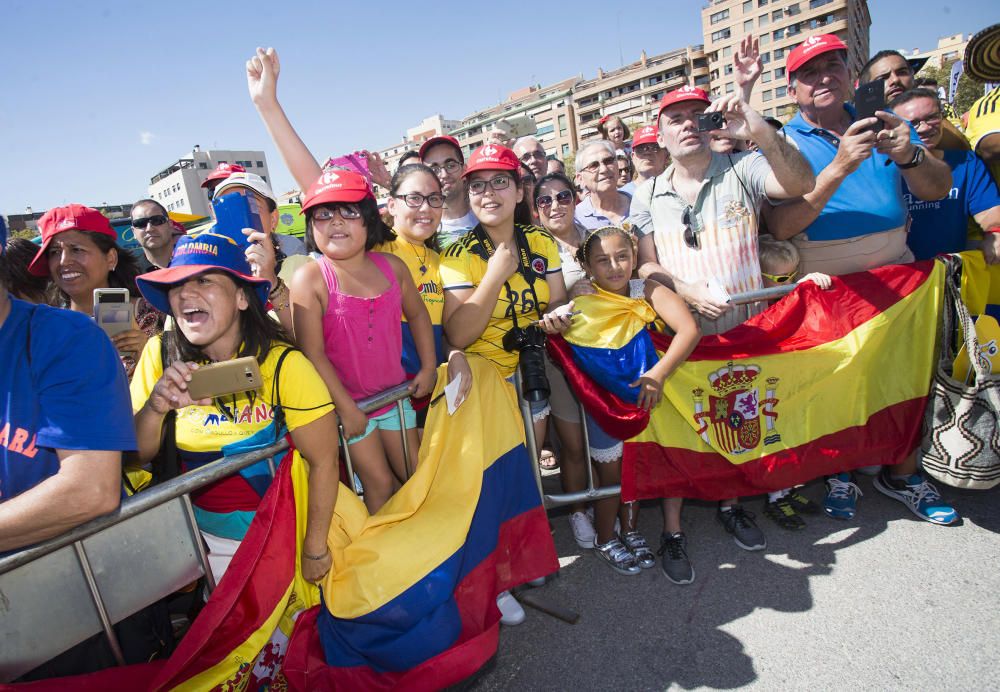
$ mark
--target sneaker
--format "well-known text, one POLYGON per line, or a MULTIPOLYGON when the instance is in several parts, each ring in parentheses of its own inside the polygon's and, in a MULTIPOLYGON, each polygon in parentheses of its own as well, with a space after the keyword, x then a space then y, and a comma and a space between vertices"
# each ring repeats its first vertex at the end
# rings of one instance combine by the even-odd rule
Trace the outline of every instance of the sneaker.
POLYGON ((621 540, 633 555, 641 569, 647 569, 653 567, 655 563, 654 555, 643 535, 637 531, 625 533, 621 540))
POLYGON ((732 535, 736 544, 744 550, 753 551, 766 549, 766 539, 763 533, 757 526, 753 520, 754 515, 737 504, 732 506, 728 511, 723 511, 721 506, 717 512, 716 516, 727 532, 732 535))
POLYGON ((820 505, 811 500, 795 490, 792 490, 783 497, 788 501, 797 513, 814 514, 818 514, 822 511, 820 505))
POLYGON ((593 548, 596 537, 596 533, 593 526, 592 520, 586 512, 575 512, 570 515, 569 520, 574 538, 579 547, 586 549, 593 548))
POLYGON ((661 545, 657 553, 661 558, 661 569, 668 580, 675 584, 682 585, 691 584, 694 580, 695 572, 689 560, 686 549, 687 543, 685 534, 681 532, 671 534, 661 534, 661 545))
POLYGON ((773 520, 780 528, 791 531, 804 529, 806 525, 804 520, 796 512, 796 510, 789 500, 787 496, 774 501, 766 501, 764 505, 764 515, 773 520))
POLYGON ((641 570, 635 557, 617 537, 616 537, 604 544, 598 544, 596 538, 593 547, 597 554, 606 561, 611 568, 624 575, 634 575, 639 574, 641 570))
POLYGON ((917 472, 904 479, 896 479, 891 477, 887 467, 875 479, 873 484, 878 491, 905 504, 917 516, 932 523, 940 525, 949 525, 955 523, 959 518, 956 510, 944 502, 934 485, 927 481, 917 472))
POLYGON ((500 624, 512 626, 522 624, 526 617, 525 611, 513 595, 509 591, 505 591, 497 596, 496 600, 497 606, 501 614, 500 624))
POLYGON ((824 499, 824 511, 832 518, 844 520, 852 519, 856 513, 857 498, 863 495, 859 487, 852 481, 851 473, 841 473, 836 475, 828 477, 826 481, 827 493, 824 499))

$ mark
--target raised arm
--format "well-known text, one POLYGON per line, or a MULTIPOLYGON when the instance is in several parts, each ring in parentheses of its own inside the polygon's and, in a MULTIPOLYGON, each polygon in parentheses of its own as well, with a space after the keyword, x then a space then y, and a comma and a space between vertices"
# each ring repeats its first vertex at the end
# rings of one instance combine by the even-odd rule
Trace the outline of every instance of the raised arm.
POLYGON ((300 188, 304 191, 323 173, 320 165, 299 137, 278 101, 276 93, 277 82, 280 69, 278 54, 274 48, 263 49, 257 48, 256 53, 246 64, 248 89, 252 100, 281 156, 300 188))
POLYGON ((896 115, 883 111, 877 111, 875 115, 885 123, 884 129, 876 135, 876 148, 897 164, 910 192, 920 200, 930 201, 942 199, 949 194, 952 186, 952 178, 951 169, 947 162, 930 155, 920 142, 910 123, 896 115), (923 158, 918 165, 911 166, 919 148, 923 150, 923 158))

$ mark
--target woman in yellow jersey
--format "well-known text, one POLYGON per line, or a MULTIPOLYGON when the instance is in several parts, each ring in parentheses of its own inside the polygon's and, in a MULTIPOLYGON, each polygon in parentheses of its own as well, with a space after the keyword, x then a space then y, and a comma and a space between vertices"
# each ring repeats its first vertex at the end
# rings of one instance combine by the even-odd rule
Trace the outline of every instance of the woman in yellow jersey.
MULTIPOLYGON (((444 199, 440 182, 431 169, 422 164, 416 163, 400 167, 391 180, 388 210, 393 219, 393 229, 397 238, 376 246, 373 250, 392 254, 403 260, 410 272, 431 318, 438 362, 443 363, 447 359, 449 366, 449 381, 454 379, 456 373, 462 372, 462 380, 459 401, 464 400, 471 385, 471 373, 462 350, 447 348, 443 338, 442 323, 444 300, 440 271, 440 256, 431 246, 441 218, 444 199)), ((407 376, 412 378, 420 369, 420 362, 414 341, 404 317, 403 330, 403 366, 407 376)))

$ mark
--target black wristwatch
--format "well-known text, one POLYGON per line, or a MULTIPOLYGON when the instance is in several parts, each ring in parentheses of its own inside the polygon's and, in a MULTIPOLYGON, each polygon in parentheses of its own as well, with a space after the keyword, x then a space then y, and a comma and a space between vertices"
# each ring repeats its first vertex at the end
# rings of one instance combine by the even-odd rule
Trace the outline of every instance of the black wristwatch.
POLYGON ((910 169, 919 166, 923 161, 925 157, 925 151, 923 147, 915 145, 915 151, 912 158, 908 163, 902 164, 897 164, 898 168, 903 169, 910 169))

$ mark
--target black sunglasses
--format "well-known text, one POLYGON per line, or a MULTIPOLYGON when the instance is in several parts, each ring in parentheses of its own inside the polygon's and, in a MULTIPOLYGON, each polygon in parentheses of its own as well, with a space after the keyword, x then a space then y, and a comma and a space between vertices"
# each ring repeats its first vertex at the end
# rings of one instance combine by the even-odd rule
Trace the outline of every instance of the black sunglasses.
POLYGON ((683 239, 687 247, 694 249, 700 249, 700 242, 698 232, 692 227, 692 216, 693 210, 691 206, 687 206, 682 215, 682 221, 684 228, 683 239))
POLYGON ((536 200, 537 207, 542 208, 547 208, 551 206, 554 200, 559 202, 562 205, 568 205, 574 197, 574 193, 569 190, 562 190, 553 197, 552 195, 541 195, 536 200))
POLYGON ((132 220, 131 224, 133 227, 141 230, 146 228, 150 224, 157 226, 167 223, 168 217, 164 215, 153 215, 153 216, 142 218, 132 220))

